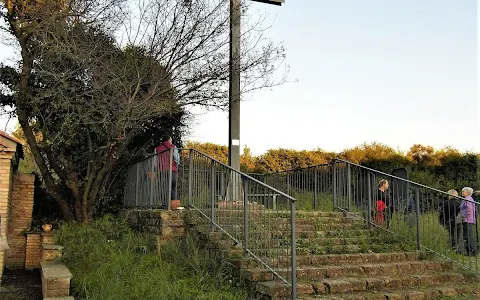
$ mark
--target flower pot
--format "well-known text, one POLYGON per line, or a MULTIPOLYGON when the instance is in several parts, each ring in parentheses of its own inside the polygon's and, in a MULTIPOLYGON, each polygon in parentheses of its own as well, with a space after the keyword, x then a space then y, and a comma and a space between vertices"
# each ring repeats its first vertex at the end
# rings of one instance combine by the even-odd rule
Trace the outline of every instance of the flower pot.
POLYGON ((180 200, 171 200, 170 207, 173 210, 178 208, 179 206, 180 208, 180 200))
POLYGON ((50 232, 52 228, 52 225, 50 224, 46 224, 42 225, 42 230, 45 232, 50 232))

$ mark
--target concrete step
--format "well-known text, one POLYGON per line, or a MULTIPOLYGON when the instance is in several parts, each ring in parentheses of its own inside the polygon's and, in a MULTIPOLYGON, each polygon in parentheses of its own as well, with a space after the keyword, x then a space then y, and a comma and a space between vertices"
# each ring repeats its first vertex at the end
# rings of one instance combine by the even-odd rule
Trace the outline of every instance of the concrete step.
MULTIPOLYGON (((341 245, 337 246, 318 246, 313 249, 307 248, 296 248, 296 255, 302 255, 321 254, 323 255, 330 254, 361 253, 366 251, 361 247, 357 245, 341 245)), ((291 250, 289 245, 283 245, 276 247, 268 248, 262 245, 261 247, 256 247, 256 245, 250 245, 249 249, 258 256, 263 257, 274 257, 281 256, 285 257, 290 255, 291 250)), ((230 250, 231 253, 239 253, 244 250, 239 249, 237 250, 230 250)))
POLYGON ((304 246, 317 245, 345 245, 358 244, 359 242, 363 243, 365 242, 371 244, 380 244, 385 242, 383 237, 374 237, 376 236, 359 238, 357 237, 328 237, 305 238, 297 238, 297 245, 300 247, 304 246))
POLYGON ((355 229, 366 229, 366 227, 364 223, 354 222, 356 223, 328 223, 318 224, 316 227, 317 230, 336 230, 355 229))
MULTIPOLYGON (((404 261, 406 262, 378 263, 351 265, 337 265, 315 266, 309 266, 297 267, 297 279, 315 280, 330 279, 342 277, 350 277, 363 278, 375 276, 390 276, 414 274, 422 274, 429 273, 433 271, 439 272, 446 271, 450 271, 454 268, 451 263, 439 261, 404 261)), ((265 281, 274 279, 273 273, 264 268, 254 268, 252 269, 245 269, 239 270, 242 278, 252 281, 265 281)), ((289 269, 284 268, 276 270, 281 276, 289 275, 289 269)))
MULTIPOLYGON (((296 227, 297 231, 309 231, 322 230, 327 231, 336 230, 359 229, 366 229, 365 223, 357 223, 359 222, 353 223, 319 223, 313 222, 311 223, 305 223, 297 224, 296 222, 296 227)), ((276 224, 276 228, 284 230, 290 230, 290 224, 279 224, 281 225, 276 224)))
MULTIPOLYGON (((348 223, 359 224, 364 224, 364 221, 360 219, 344 217, 343 216, 339 217, 337 216, 333 217, 329 216, 330 217, 309 218, 301 217, 297 217, 296 220, 296 224, 311 224, 315 225, 328 224, 344 224, 348 223)), ((288 223, 289 225, 291 219, 287 218, 276 218, 276 222, 284 224, 288 223)))
MULTIPOLYGON (((351 265, 372 264, 383 263, 390 263, 415 262, 420 261, 417 252, 392 252, 390 253, 372 253, 350 254, 309 255, 300 255, 296 256, 296 263, 297 267, 323 266, 334 265, 340 265, 344 264, 351 265)), ((241 269, 254 268, 262 266, 253 258, 244 258, 241 256, 240 258, 231 260, 231 263, 241 269)), ((278 258, 272 258, 264 260, 270 265, 277 267, 288 267, 290 264, 290 258, 285 256, 278 258)))
MULTIPOLYGON (((403 275, 362 278, 346 277, 331 279, 325 279, 317 281, 300 281, 297 285, 297 295, 328 294, 339 294, 359 292, 391 292, 396 290, 409 289, 420 287, 428 288, 441 286, 449 284, 452 285, 456 284, 460 285, 477 283, 472 275, 465 275, 460 273, 448 272, 431 272, 427 274, 403 275)), ((276 281, 257 282, 255 291, 271 298, 277 298, 286 297, 291 294, 291 288, 281 281, 275 280, 276 281)))
POLYGON ((448 299, 457 299, 458 296, 461 299, 480 299, 480 285, 476 283, 471 284, 453 285, 449 284, 440 286, 428 287, 418 287, 411 289, 402 289, 393 291, 379 292, 380 291, 373 292, 345 293, 340 296, 336 295, 304 295, 296 298, 299 300, 326 299, 324 300, 382 300, 389 299, 410 300, 414 299, 419 300, 448 299))
MULTIPOLYGON (((306 240, 297 241, 296 250, 298 255, 314 254, 351 253, 385 252, 402 250, 406 250, 402 244, 383 244, 375 242, 375 239, 366 242, 359 241, 355 239, 345 239, 339 238, 325 239, 318 238, 311 240, 306 240)), ((272 253, 278 249, 282 249, 282 253, 291 249, 290 243, 287 239, 249 239, 249 248, 257 251, 268 251, 265 253, 272 253)), ((228 237, 224 239, 213 239, 206 242, 207 247, 212 248, 218 248, 227 249, 236 246, 236 242, 228 237)))
POLYGON ((362 236, 367 237, 372 235, 375 231, 367 229, 352 229, 350 230, 330 230, 308 231, 303 231, 299 233, 298 232, 297 238, 304 238, 325 237, 360 237, 362 236))
POLYGON ((337 218, 341 218, 345 217, 345 213, 341 212, 331 212, 313 211, 298 211, 297 210, 296 215, 298 218, 309 218, 309 219, 313 218, 330 217, 337 218))

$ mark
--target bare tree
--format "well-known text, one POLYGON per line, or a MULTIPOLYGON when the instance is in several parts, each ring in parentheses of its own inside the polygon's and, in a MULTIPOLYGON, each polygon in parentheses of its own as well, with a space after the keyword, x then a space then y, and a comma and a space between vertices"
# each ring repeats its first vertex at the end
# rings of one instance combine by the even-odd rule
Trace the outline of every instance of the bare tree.
MULTIPOLYGON (((102 197, 110 174, 133 140, 141 134, 161 116, 177 114, 186 106, 193 105, 224 107, 228 103, 229 39, 229 8, 227 0, 147 0, 136 3, 113 0, 38 1, 29 6, 19 0, 7 0, 4 5, 8 8, 2 15, 7 24, 6 30, 17 40, 21 51, 19 76, 11 76, 9 81, 2 81, 12 92, 5 94, 3 105, 12 104, 48 191, 59 203, 66 219, 90 220, 96 202, 102 197)), ((244 92, 276 85, 284 81, 284 77, 272 79, 284 59, 284 49, 265 39, 261 19, 246 26, 243 35, 241 72, 244 92)), ((13 68, 3 67, 0 74, 10 74, 13 68)))

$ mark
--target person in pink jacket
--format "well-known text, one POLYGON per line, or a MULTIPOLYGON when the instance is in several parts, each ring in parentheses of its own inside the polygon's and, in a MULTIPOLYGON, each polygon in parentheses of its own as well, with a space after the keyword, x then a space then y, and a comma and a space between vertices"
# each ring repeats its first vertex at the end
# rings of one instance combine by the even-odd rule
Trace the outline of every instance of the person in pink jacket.
POLYGON ((461 204, 460 209, 463 220, 463 237, 465 245, 466 255, 469 256, 476 256, 478 252, 477 245, 476 237, 477 233, 475 226, 476 226, 476 220, 475 203, 473 197, 473 189, 469 187, 464 187, 462 190, 462 195, 464 199, 461 204))

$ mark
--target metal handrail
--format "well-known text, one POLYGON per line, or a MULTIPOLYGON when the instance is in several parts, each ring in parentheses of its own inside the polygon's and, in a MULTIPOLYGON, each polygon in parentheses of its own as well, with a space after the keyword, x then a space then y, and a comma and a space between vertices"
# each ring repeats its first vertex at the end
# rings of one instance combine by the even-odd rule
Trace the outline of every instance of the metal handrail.
MULTIPOLYGON (((477 206, 476 212, 480 212, 478 208, 479 202, 458 196, 451 196, 447 192, 410 180, 341 159, 337 157, 328 164, 324 164, 264 174, 257 174, 261 179, 269 184, 280 185, 282 190, 290 191, 297 199, 299 210, 303 203, 309 209, 318 209, 316 196, 320 193, 317 176, 329 177, 322 182, 330 186, 321 190, 330 194, 329 202, 334 204, 330 209, 335 209, 362 219, 371 227, 376 227, 398 236, 416 245, 418 250, 422 249, 439 255, 444 259, 454 262, 471 271, 480 273, 479 261, 461 256, 464 250, 462 233, 463 223, 450 223, 451 217, 446 217, 447 212, 443 211, 446 199, 455 199, 457 206, 461 200, 477 206), (404 229, 387 228, 373 222, 372 217, 376 216, 376 203, 374 198, 377 192, 377 185, 371 182, 375 177, 387 179, 392 182, 392 202, 388 212, 408 221, 409 230, 416 228, 416 232, 410 232, 407 236, 404 229), (445 229, 450 235, 450 242, 453 246, 453 235, 456 240, 456 252, 444 247, 445 229), (325 168, 323 172, 316 172, 316 168, 325 168), (287 179, 278 178, 286 175, 287 179), (441 214, 444 221, 439 220, 441 214), (358 215, 359 210, 364 213, 358 215), (442 241, 439 245, 437 241, 442 241)), ((467 235, 471 233, 474 245, 476 235, 478 241, 478 235, 476 223, 474 227, 467 227, 467 235)), ((474 221, 479 222, 477 217, 474 221)), ((322 201, 326 201, 325 196, 322 201)))
MULTIPOLYGON (((446 200, 451 199, 460 200, 479 205, 480 203, 460 197, 454 197, 443 191, 412 181, 340 159, 332 161, 334 172, 334 192, 333 197, 335 209, 348 213, 352 213, 351 205, 352 201, 357 203, 358 207, 363 214, 357 216, 366 221, 369 226, 377 227, 401 237, 411 243, 416 244, 418 250, 424 249, 447 260, 455 263, 463 268, 480 274, 479 261, 470 255, 478 255, 478 231, 477 227, 478 219, 475 215, 475 224, 464 222, 460 224, 452 221, 451 211, 444 211, 446 200), (373 199, 372 191, 378 190, 376 186, 372 187, 371 183, 372 175, 385 177, 393 182, 400 182, 406 185, 397 188, 406 192, 396 199, 394 194, 389 200, 391 207, 378 213, 377 200, 387 201, 388 199, 373 199), (365 189, 357 195, 361 198, 352 199, 352 187, 358 191, 365 183, 366 179, 368 186, 365 200, 365 189), (394 214, 397 214, 397 226, 393 229, 389 227, 394 214), (357 175, 357 180, 363 177, 363 181, 359 181, 355 184, 352 180, 352 173, 357 175), (447 241, 437 242, 444 235, 446 230, 449 235, 447 241), (409 203, 402 210, 399 205, 402 200, 409 203), (415 216, 415 222, 408 224, 408 217, 415 216), (399 219, 407 223, 403 225, 398 224, 399 219), (341 169, 337 164, 345 164, 341 169), (363 201, 368 200, 368 207, 363 201), (413 233, 410 229, 416 229, 413 233), (450 250, 446 243, 450 244, 450 250), (376 213, 380 218, 375 217, 376 213), (441 219, 443 215, 443 225, 441 219)), ((448 201, 448 209, 456 208, 458 203, 448 201)))
POLYGON ((248 174, 252 174, 258 176, 263 176, 276 175, 278 174, 291 172, 300 171, 316 168, 320 167, 329 166, 332 164, 330 163, 326 163, 322 164, 318 164, 310 166, 299 168, 295 168, 286 170, 278 171, 267 173, 246 173, 248 174))
POLYGON ((187 199, 187 207, 209 221, 211 231, 217 230, 223 233, 236 243, 242 246, 245 256, 252 257, 275 276, 292 288, 292 299, 296 299, 296 267, 295 198, 285 193, 227 165, 195 149, 179 149, 181 156, 186 157, 184 152, 188 152, 188 161, 178 165, 176 174, 172 177, 172 148, 161 153, 157 153, 137 161, 128 167, 124 201, 126 206, 153 208, 163 203, 162 208, 170 207, 170 199, 171 191, 178 192, 180 198, 187 199), (279 210, 276 202, 270 207, 270 194, 277 195, 273 201, 281 201, 279 210), (267 232, 276 231, 281 235, 274 235, 270 238, 259 239, 255 236, 267 237, 267 232), (277 223, 278 218, 288 219, 289 223, 279 227, 277 223), (162 168, 154 157, 164 154, 162 168), (288 273, 283 273, 285 262, 287 266, 288 273), (230 200, 227 196, 227 189, 231 193, 230 200), (172 178, 176 182, 174 188, 172 178), (254 194, 255 203, 251 199, 254 194), (237 201, 243 199, 243 203, 237 201))
POLYGON ((234 172, 240 174, 245 177, 249 179, 272 190, 280 195, 285 197, 292 201, 296 201, 297 200, 293 197, 287 194, 256 179, 247 174, 237 170, 217 160, 210 156, 199 151, 195 149, 182 149, 185 150, 193 151, 202 155, 205 157, 210 159, 220 165, 224 167, 229 169, 234 172))
MULTIPOLYGON (((338 161, 354 166, 379 174, 386 176, 390 178, 394 179, 418 186, 419 187, 425 188, 436 192, 444 194, 446 196, 451 196, 451 195, 444 191, 416 182, 400 177, 377 170, 348 161, 343 159, 337 158, 335 158, 332 163, 336 161, 338 161)), ((454 197, 460 200, 465 200, 469 202, 472 202, 480 206, 480 202, 476 202, 475 200, 471 200, 456 196, 458 197, 454 197)))

